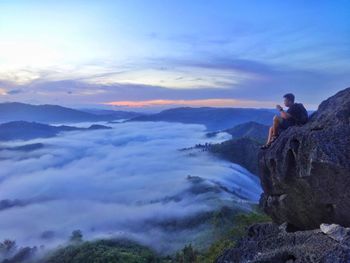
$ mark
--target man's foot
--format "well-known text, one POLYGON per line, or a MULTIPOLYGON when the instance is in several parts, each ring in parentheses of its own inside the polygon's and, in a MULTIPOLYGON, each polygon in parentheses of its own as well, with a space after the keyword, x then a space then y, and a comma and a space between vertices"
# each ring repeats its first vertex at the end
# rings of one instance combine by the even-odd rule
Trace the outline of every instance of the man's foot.
POLYGON ((275 135, 273 136, 272 137, 270 143, 271 144, 277 140, 278 136, 279 135, 275 135))
POLYGON ((276 141, 278 137, 278 135, 276 135, 272 137, 270 141, 271 142, 266 143, 265 145, 261 146, 261 149, 268 149, 272 144, 272 143, 276 141))
POLYGON ((269 148, 270 147, 270 143, 268 143, 260 147, 260 149, 264 150, 269 148))
POLYGON ((270 144, 277 140, 278 136, 279 135, 275 135, 273 136, 272 137, 270 143, 270 144))

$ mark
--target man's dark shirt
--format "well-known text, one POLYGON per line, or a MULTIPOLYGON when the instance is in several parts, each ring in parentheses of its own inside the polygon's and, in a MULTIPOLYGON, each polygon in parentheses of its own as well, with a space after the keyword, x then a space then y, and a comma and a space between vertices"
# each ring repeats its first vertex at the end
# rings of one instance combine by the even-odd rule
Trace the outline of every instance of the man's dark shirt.
POLYGON ((287 111, 287 113, 291 115, 291 117, 286 120, 288 121, 290 125, 296 125, 296 121, 299 117, 300 111, 298 105, 295 103, 289 107, 287 111))
POLYGON ((287 111, 287 112, 290 116, 289 118, 285 119, 280 123, 280 128, 282 129, 286 129, 291 126, 298 125, 302 125, 306 123, 308 119, 308 114, 306 110, 302 104, 298 103, 293 103, 295 104, 291 105, 287 111))

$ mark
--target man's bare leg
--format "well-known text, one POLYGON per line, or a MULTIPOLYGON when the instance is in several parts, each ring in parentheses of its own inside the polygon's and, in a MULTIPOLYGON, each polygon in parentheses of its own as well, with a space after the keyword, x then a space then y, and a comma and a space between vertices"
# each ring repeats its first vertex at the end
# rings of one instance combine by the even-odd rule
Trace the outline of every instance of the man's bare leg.
POLYGON ((269 132, 267 141, 265 145, 261 147, 264 149, 268 148, 272 141, 274 137, 278 136, 279 130, 279 125, 282 120, 281 117, 275 115, 273 119, 273 123, 272 127, 269 128, 269 132))
POLYGON ((266 145, 267 144, 269 144, 274 136, 278 136, 279 129, 278 131, 279 124, 281 120, 280 118, 282 117, 280 117, 275 115, 273 119, 273 126, 269 128, 269 133, 267 141, 266 145))
POLYGON ((271 140, 273 136, 278 136, 279 132, 279 125, 281 121, 281 117, 278 116, 274 116, 273 120, 272 135, 271 140))
POLYGON ((273 127, 270 127, 269 130, 268 138, 266 144, 269 144, 271 140, 273 133, 273 127))

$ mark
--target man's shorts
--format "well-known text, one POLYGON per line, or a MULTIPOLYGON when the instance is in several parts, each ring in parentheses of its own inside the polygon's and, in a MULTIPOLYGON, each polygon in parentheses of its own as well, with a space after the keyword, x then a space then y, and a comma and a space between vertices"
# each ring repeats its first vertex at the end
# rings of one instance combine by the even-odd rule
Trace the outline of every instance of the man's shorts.
POLYGON ((294 122, 291 121, 287 119, 280 118, 279 127, 282 130, 284 130, 288 128, 289 127, 294 126, 294 122))

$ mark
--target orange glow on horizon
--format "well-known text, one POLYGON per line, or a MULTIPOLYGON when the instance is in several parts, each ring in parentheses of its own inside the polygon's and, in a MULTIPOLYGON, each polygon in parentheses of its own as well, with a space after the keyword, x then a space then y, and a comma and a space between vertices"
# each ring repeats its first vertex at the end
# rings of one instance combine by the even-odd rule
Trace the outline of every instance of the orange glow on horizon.
POLYGON ((118 101, 106 102, 102 104, 121 107, 139 108, 140 107, 167 106, 196 106, 201 107, 199 106, 218 107, 243 107, 256 108, 269 108, 273 107, 276 103, 275 102, 267 101, 242 100, 234 99, 205 99, 183 100, 174 100, 159 99, 155 100, 131 101, 118 101))

